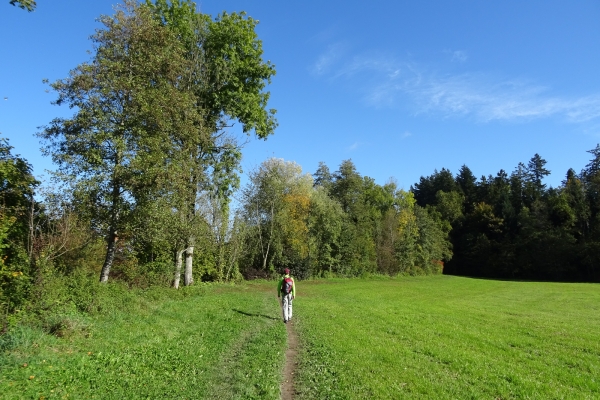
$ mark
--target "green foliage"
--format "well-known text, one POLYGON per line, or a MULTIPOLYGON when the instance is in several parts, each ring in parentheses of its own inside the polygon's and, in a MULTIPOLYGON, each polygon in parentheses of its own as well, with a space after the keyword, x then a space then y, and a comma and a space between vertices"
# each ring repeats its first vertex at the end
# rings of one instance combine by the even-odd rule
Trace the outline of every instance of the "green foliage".
MULTIPOLYGON (((263 163, 257 171, 251 173, 251 182, 243 193, 244 218, 249 229, 245 276, 268 276, 288 266, 294 275, 302 279, 317 276, 363 276, 375 273, 396 274, 426 274, 442 272, 443 261, 453 257, 448 240, 449 224, 434 210, 427 211, 416 209, 413 194, 398 189, 392 180, 381 187, 372 178, 360 176, 351 160, 342 161, 338 171, 331 174, 327 166, 321 162, 311 189, 312 180, 302 174, 301 168, 295 164, 271 158, 263 163)), ((453 211, 456 219, 461 214, 461 196, 457 193, 441 195, 445 199, 440 206, 447 214, 453 211)))
POLYGON ((34 10, 35 9, 37 5, 35 0, 10 0, 9 3, 14 6, 17 6, 30 12, 34 10))
POLYGON ((312 176, 302 173, 302 168, 295 163, 285 161, 281 159, 271 158, 262 163, 258 168, 250 173, 250 181, 242 193, 243 218, 248 227, 247 246, 255 250, 247 254, 247 271, 241 271, 247 275, 261 270, 264 275, 289 267, 297 274, 302 274, 304 260, 308 258, 309 244, 308 236, 309 230, 307 217, 309 211, 312 192, 312 176))
POLYGON ((5 326, 8 322, 8 314, 20 312, 27 303, 29 299, 32 282, 30 267, 28 258, 23 249, 17 249, 17 252, 13 248, 11 263, 6 263, 6 258, 0 259, 0 309, 2 313, 0 316, 0 326, 5 326))
POLYGON ((449 181, 449 171, 443 170, 422 178, 413 190, 415 197, 430 210, 435 210, 441 214, 439 221, 445 232, 450 224, 449 236, 452 244, 453 257, 445 266, 445 273, 475 276, 553 280, 573 280, 596 281, 600 280, 600 272, 589 252, 600 239, 599 211, 598 200, 600 152, 599 147, 589 151, 594 157, 579 175, 572 168, 567 171, 566 178, 558 188, 547 188, 543 180, 551 172, 545 168, 546 162, 538 153, 526 164, 520 162, 510 176, 502 169, 495 176, 483 176, 478 182, 467 167, 463 166, 455 179, 455 187, 449 181))
POLYGON ((96 52, 90 63, 82 64, 72 71, 69 78, 55 82, 52 87, 58 94, 57 105, 66 104, 77 110, 72 118, 57 118, 38 135, 46 142, 45 154, 51 155, 65 177, 78 182, 77 193, 89 214, 92 226, 107 237, 108 243, 106 259, 100 280, 108 279, 118 237, 127 237, 131 228, 135 194, 155 181, 160 173, 165 154, 169 154, 170 141, 165 140, 163 133, 180 128, 185 132, 186 118, 194 118, 193 100, 176 88, 188 65, 183 54, 183 48, 174 35, 154 20, 148 10, 129 0, 114 16, 101 18, 104 27, 92 37, 96 52), (189 110, 185 118, 181 118, 181 110, 189 110))
POLYGON ((7 139, 0 137, 0 314, 0 326, 5 326, 8 322, 9 314, 20 311, 27 302, 30 292, 33 276, 32 262, 33 248, 32 232, 34 220, 34 213, 39 210, 39 206, 33 199, 35 189, 39 183, 32 175, 30 164, 20 156, 12 154, 12 148, 7 139))
POLYGON ((340 272, 341 255, 340 250, 344 216, 341 206, 338 202, 330 198, 323 187, 317 187, 314 191, 311 197, 310 208, 308 216, 308 222, 310 242, 309 267, 310 267, 309 276, 321 276, 326 273, 330 274, 340 272))

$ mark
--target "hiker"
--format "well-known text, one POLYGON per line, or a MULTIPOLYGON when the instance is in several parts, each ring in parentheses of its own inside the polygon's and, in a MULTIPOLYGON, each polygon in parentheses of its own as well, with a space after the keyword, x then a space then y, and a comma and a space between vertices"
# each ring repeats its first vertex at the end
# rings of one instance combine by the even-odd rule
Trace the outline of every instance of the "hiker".
POLYGON ((287 267, 284 271, 285 275, 279 280, 278 285, 277 291, 278 299, 281 294, 282 298, 282 304, 283 316, 284 324, 291 320, 292 316, 292 302, 295 297, 296 292, 294 279, 290 275, 290 271, 287 267))

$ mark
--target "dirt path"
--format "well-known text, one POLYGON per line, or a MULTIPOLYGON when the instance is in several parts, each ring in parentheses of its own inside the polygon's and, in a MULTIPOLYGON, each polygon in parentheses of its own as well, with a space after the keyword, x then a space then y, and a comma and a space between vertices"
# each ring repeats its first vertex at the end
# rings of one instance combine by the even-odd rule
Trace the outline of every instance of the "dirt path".
POLYGON ((298 337, 294 328, 293 322, 289 322, 286 326, 288 341, 288 347, 286 351, 286 362, 284 368, 284 372, 282 386, 281 388, 282 400, 292 400, 295 394, 294 387, 294 380, 297 363, 298 345, 298 337))

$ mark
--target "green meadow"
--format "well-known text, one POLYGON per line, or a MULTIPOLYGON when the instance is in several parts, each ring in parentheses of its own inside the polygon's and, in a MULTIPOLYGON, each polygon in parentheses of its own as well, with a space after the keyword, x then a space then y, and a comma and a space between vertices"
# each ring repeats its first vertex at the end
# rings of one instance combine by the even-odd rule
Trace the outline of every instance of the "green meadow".
MULTIPOLYGON (((314 280, 297 282, 299 295, 294 303, 293 327, 299 337, 300 347, 295 376, 296 399, 591 399, 600 397, 600 286, 589 284, 493 281, 445 276, 418 277, 314 280)), ((101 399, 278 399, 285 357, 286 333, 275 294, 275 282, 252 282, 235 285, 201 285, 176 291, 165 289, 133 290, 119 294, 120 301, 111 311, 90 315, 68 314, 52 329, 17 327, 1 337, 0 399, 96 398, 101 399)))
POLYGON ((399 279, 328 281, 302 286, 303 298, 296 303, 299 320, 297 327, 303 340, 302 361, 298 371, 301 399, 323 398, 435 399, 583 399, 600 398, 600 286, 590 284, 576 284, 492 281, 444 276, 399 279))
POLYGON ((194 286, 177 291, 170 289, 158 289, 147 291, 134 291, 128 299, 118 292, 122 304, 116 304, 109 314, 87 320, 64 315, 63 326, 52 336, 36 330, 22 329, 11 333, 0 361, 0 398, 5 399, 185 399, 278 399, 287 333, 279 320, 279 312, 274 294, 263 291, 267 286, 241 285, 194 286))

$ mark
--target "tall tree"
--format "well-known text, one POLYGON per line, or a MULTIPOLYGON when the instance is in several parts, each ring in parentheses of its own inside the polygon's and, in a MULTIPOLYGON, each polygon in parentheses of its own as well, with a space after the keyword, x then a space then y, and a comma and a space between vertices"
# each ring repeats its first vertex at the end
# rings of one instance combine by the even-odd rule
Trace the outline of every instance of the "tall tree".
POLYGON ((70 72, 70 77, 53 83, 52 87, 58 94, 57 105, 66 104, 77 111, 72 118, 56 118, 39 135, 46 144, 44 151, 58 164, 60 172, 78 180, 91 209, 95 211, 93 217, 94 227, 107 237, 107 252, 100 276, 101 283, 108 280, 119 236, 126 233, 134 205, 134 194, 139 188, 152 184, 165 161, 165 154, 173 154, 171 142, 164 138, 163 132, 186 131, 195 121, 194 100, 178 89, 181 78, 188 67, 180 43, 175 36, 156 21, 145 7, 140 7, 134 0, 127 0, 114 16, 103 16, 99 19, 105 27, 92 36, 95 54, 90 63, 82 64, 70 72))
MULTIPOLYGON (((231 146, 220 146, 219 141, 225 131, 232 123, 240 122, 243 132, 249 134, 253 131, 258 138, 266 139, 276 128, 275 110, 266 108, 270 93, 264 90, 276 71, 271 63, 262 59, 262 42, 258 39, 255 29, 258 22, 242 13, 221 14, 213 21, 209 16, 197 12, 195 3, 189 0, 158 0, 154 2, 147 0, 146 5, 151 8, 159 21, 173 31, 185 47, 185 56, 193 64, 186 75, 185 89, 196 101, 197 111, 201 116, 201 122, 197 126, 196 134, 187 139, 181 153, 189 160, 187 184, 180 187, 187 192, 188 203, 187 214, 190 221, 197 218, 196 200, 199 192, 210 186, 222 194, 234 188, 237 181, 236 168, 240 159, 231 158, 231 146), (228 166, 221 168, 221 179, 215 184, 210 178, 209 170, 217 164, 222 167, 229 162, 228 166), (228 171, 228 176, 222 175, 228 171)), ((192 260, 195 242, 194 235, 189 235, 186 246, 186 276, 191 276, 192 260)))
POLYGON ((528 163, 525 169, 525 175, 526 179, 525 192, 528 206, 531 206, 532 203, 540 199, 546 189, 546 185, 542 183, 543 179, 550 174, 550 171, 545 168, 546 161, 536 153, 528 163))
POLYGON ((581 173, 582 179, 585 184, 586 192, 591 213, 591 218, 596 219, 597 215, 600 215, 600 143, 595 147, 597 148, 587 151, 594 156, 585 167, 581 173))
POLYGON ((276 264, 280 266, 289 262, 290 258, 285 256, 286 250, 301 253, 306 252, 308 226, 306 220, 313 181, 309 174, 303 174, 300 166, 293 162, 287 162, 282 159, 272 158, 263 162, 258 168, 249 174, 249 182, 242 192, 242 203, 246 221, 253 231, 254 246, 259 253, 260 269, 265 272, 272 272, 276 264))
POLYGON ((313 192, 311 198, 308 220, 308 225, 310 238, 309 271, 311 276, 318 276, 326 272, 330 274, 339 272, 341 259, 340 250, 340 240, 345 216, 340 204, 335 200, 328 196, 327 191, 321 186, 317 186, 313 192))
POLYGON ((12 154, 12 147, 7 139, 0 137, 0 308, 4 314, 11 312, 26 299, 32 272, 34 221, 34 209, 37 205, 34 199, 34 192, 39 183, 33 176, 31 166, 26 160, 19 156, 12 154))
POLYGON ((464 196, 464 204, 466 212, 471 212, 474 208, 475 202, 476 204, 479 200, 477 183, 477 179, 470 169, 470 168, 465 165, 463 165, 460 169, 456 177, 456 182, 464 196))
POLYGON ((327 192, 330 190, 333 179, 333 177, 328 166, 323 162, 321 161, 317 170, 313 175, 315 187, 319 186, 324 188, 327 192))

